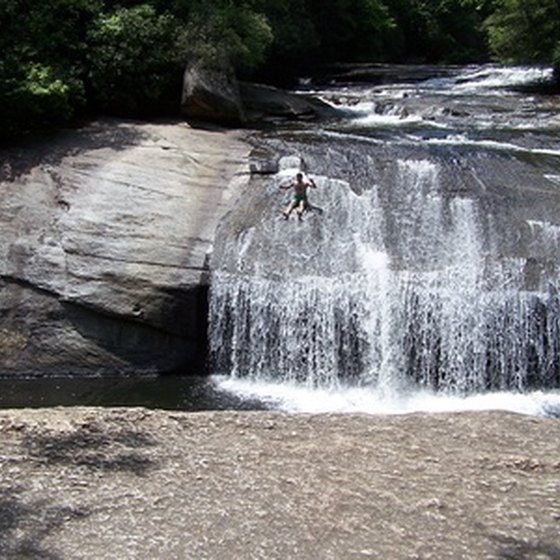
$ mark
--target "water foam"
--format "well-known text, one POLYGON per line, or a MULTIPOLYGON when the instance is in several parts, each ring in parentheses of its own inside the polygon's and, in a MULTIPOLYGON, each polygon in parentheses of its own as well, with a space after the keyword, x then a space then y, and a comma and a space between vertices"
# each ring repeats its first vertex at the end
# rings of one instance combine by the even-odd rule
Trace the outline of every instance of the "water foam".
POLYGON ((508 67, 485 66, 462 73, 457 79, 454 88, 457 91, 461 91, 469 93, 482 89, 491 89, 521 86, 538 82, 548 81, 552 79, 553 75, 553 69, 546 67, 514 66, 508 67))
MULTIPOLYGON (((325 219, 307 220, 296 226, 265 219, 232 242, 226 254, 242 256, 241 261, 213 271, 210 322, 214 372, 229 376, 213 378, 218 387, 244 397, 259 398, 282 410, 308 412, 356 412, 386 414, 500 409, 529 414, 560 415, 560 393, 543 389, 557 386, 558 357, 560 353, 560 301, 555 293, 555 274, 535 268, 526 258, 500 249, 502 234, 494 226, 502 226, 468 190, 450 198, 442 177, 462 169, 452 163, 424 157, 388 160, 379 167, 385 174, 368 176, 368 169, 359 170, 360 188, 347 181, 316 177, 319 187, 312 197, 325 211, 325 219), (298 258, 286 259, 296 248, 298 258), (381 175, 387 183, 375 182, 381 175)), ((560 246, 560 235, 556 225, 537 219, 525 221, 522 232, 534 255, 556 257, 560 246)), ((425 140, 426 144, 472 145, 488 152, 508 151, 560 155, 560 151, 547 148, 522 148, 509 142, 470 139, 466 133, 425 140)), ((536 78, 532 72, 495 72, 487 70, 466 77, 482 89, 536 78)), ((355 107, 352 121, 369 126, 406 122, 398 113, 382 112, 373 102, 355 107)), ((324 130, 326 139, 359 139, 363 150, 375 151, 382 140, 338 131, 324 130)), ((268 190, 277 192, 277 184, 298 170, 298 158, 285 158, 268 190)), ((378 162, 372 155, 367 161, 375 171, 378 162)), ((403 134, 391 143, 407 142, 403 134)), ((556 184, 555 173, 545 177, 556 184)))
MULTIPOLYGON (((488 139, 471 139, 465 134, 451 134, 441 138, 434 138, 426 139, 425 142, 429 144, 455 146, 466 146, 495 151, 501 151, 509 153, 545 155, 545 156, 560 157, 560 149, 546 148, 528 148, 514 144, 510 142, 500 142, 488 139)), ((414 137, 411 141, 418 141, 414 137)))
POLYGON ((560 416, 560 392, 546 392, 538 391, 527 393, 499 392, 478 394, 467 396, 448 395, 427 390, 394 391, 372 387, 354 387, 312 388, 294 383, 278 383, 218 376, 214 376, 212 380, 219 389, 247 399, 258 399, 274 409, 292 413, 354 413, 377 414, 405 414, 417 412, 435 413, 498 410, 538 416, 560 416))

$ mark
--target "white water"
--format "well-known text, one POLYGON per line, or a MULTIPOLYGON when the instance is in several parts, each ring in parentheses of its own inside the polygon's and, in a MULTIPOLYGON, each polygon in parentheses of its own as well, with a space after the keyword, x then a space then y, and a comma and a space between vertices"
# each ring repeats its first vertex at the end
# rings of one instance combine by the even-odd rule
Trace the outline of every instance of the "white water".
MULTIPOLYGON (((538 154, 556 157, 560 157, 560 146, 558 149, 542 148, 528 148, 522 147, 510 142, 500 142, 488 139, 479 139, 475 140, 470 138, 464 134, 453 134, 440 138, 432 138, 425 141, 430 144, 455 146, 470 146, 495 151, 500 151, 509 153, 514 152, 520 154, 538 154)), ((411 139, 410 142, 417 141, 417 139, 411 139)))
MULTIPOLYGON (((556 294, 557 275, 532 267, 529 259, 504 248, 492 215, 472 196, 448 196, 441 179, 462 170, 431 159, 411 157, 383 163, 385 177, 365 169, 366 188, 357 194, 348 182, 315 175, 319 188, 312 193, 313 203, 322 208, 326 216, 311 215, 302 223, 277 221, 270 210, 239 236, 228 241, 222 264, 213 271, 210 313, 210 345, 215 364, 217 386, 242 396, 260 398, 283 410, 313 412, 405 413, 418 410, 433 411, 500 409, 530 414, 560 414, 560 393, 552 391, 531 391, 540 376, 543 386, 554 373, 560 352, 560 319, 556 294), (526 285, 532 273, 530 290, 526 285)), ((558 262, 560 227, 544 219, 528 219, 521 225, 526 253, 558 262)), ((417 117, 379 112, 374 104, 354 107, 354 128, 369 124, 409 124, 417 117)), ((473 73, 464 81, 486 89, 497 79, 510 83, 528 76, 528 71, 488 74, 473 73)), ((277 196, 277 186, 298 170, 298 157, 282 159, 279 172, 266 189, 269 197, 277 196)), ((523 150, 512 143, 480 140, 475 143, 481 150, 517 153, 523 150)), ((461 146, 471 143, 465 135, 430 139, 425 144, 461 146)), ((376 155, 381 140, 355 136, 376 155)), ((540 145, 526 152, 558 155, 556 151, 540 145)), ((375 171, 379 163, 373 155, 365 163, 375 171)), ((557 176, 548 172, 542 178, 554 185, 557 176)), ((466 170, 477 185, 484 186, 474 171, 466 170)), ((323 136, 335 139, 340 132, 330 130, 323 136)), ((392 140, 394 146, 404 141, 406 134, 392 140)), ((428 87, 441 87, 441 81, 428 87)))
POLYGON ((405 414, 415 412, 427 412, 432 413, 495 410, 499 410, 531 415, 549 415, 560 416, 560 391, 537 391, 528 393, 496 392, 466 396, 448 395, 420 389, 411 389, 407 391, 383 391, 376 387, 344 387, 325 389, 314 389, 293 383, 279 383, 220 376, 214 376, 212 380, 218 388, 246 399, 257 399, 278 410, 293 413, 353 413, 376 414, 405 414))
POLYGON ((549 81, 553 75, 553 69, 546 67, 514 66, 510 67, 494 66, 488 66, 484 67, 475 67, 460 74, 454 81, 453 87, 458 91, 466 93, 479 92, 482 90, 489 90, 493 92, 498 88, 512 87, 521 86, 534 83, 539 81, 544 82, 549 81))
MULTIPOLYGON (((509 149, 492 139, 469 138, 465 130, 492 131, 504 129, 546 131, 554 132, 560 129, 558 110, 553 98, 536 104, 531 96, 522 97, 511 88, 551 81, 553 74, 552 68, 518 67, 503 67, 488 65, 452 72, 450 76, 435 78, 412 84, 394 84, 382 86, 370 86, 356 89, 346 86, 329 91, 319 92, 323 100, 346 112, 351 129, 402 128, 417 128, 450 129, 450 134, 446 142, 479 142, 498 149, 509 149), (498 103, 505 103, 507 110, 494 111, 498 103), (537 107, 538 113, 532 112, 537 107)), ((536 153, 559 155, 560 147, 556 146, 536 153)))

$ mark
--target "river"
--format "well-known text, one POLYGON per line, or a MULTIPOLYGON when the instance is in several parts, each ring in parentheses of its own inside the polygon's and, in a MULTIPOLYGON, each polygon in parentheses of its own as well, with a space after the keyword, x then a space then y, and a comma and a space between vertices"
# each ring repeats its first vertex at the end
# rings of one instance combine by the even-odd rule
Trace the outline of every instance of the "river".
POLYGON ((223 225, 213 257, 210 311, 210 338, 213 379, 218 387, 241 398, 257 398, 274 407, 292 411, 397 413, 424 410, 504 409, 533 414, 560 414, 560 303, 558 295, 560 244, 560 103, 557 97, 540 94, 529 86, 551 79, 550 69, 521 67, 403 68, 372 66, 361 69, 340 67, 327 78, 302 80, 301 92, 318 97, 340 110, 340 118, 326 122, 275 127, 258 135, 258 157, 281 156, 276 174, 254 177, 253 194, 242 199, 223 225), (301 221, 281 219, 279 211, 287 202, 278 187, 301 169, 319 185, 310 195, 314 210, 301 221))

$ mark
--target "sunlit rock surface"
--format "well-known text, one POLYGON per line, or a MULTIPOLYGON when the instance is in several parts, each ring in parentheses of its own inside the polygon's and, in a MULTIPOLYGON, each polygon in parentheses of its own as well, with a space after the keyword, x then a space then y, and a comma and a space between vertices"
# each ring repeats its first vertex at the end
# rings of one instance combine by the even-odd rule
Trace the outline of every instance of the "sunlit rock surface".
POLYGON ((560 557, 560 446, 560 423, 556 420, 501 413, 478 413, 393 416, 287 415, 275 413, 171 413, 138 409, 73 409, 0 411, 0 527, 0 554, 1 558, 126 559, 337 559, 551 559, 560 557))
POLYGON ((104 121, 38 141, 36 146, 4 150, 0 192, 0 374, 94 374, 189 369, 205 352, 206 290, 206 261, 213 244, 214 228, 246 180, 245 161, 250 149, 243 141, 241 133, 194 129, 182 122, 153 124, 113 121, 104 121))

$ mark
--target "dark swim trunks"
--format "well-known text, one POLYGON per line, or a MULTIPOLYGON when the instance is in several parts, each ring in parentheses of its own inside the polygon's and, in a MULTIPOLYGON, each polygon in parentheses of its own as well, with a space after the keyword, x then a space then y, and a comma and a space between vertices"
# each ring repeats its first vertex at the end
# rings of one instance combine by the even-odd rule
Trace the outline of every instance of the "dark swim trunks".
POLYGON ((303 205, 307 205, 307 199, 306 195, 293 195, 292 200, 293 204, 297 206, 302 202, 305 204, 303 205))

